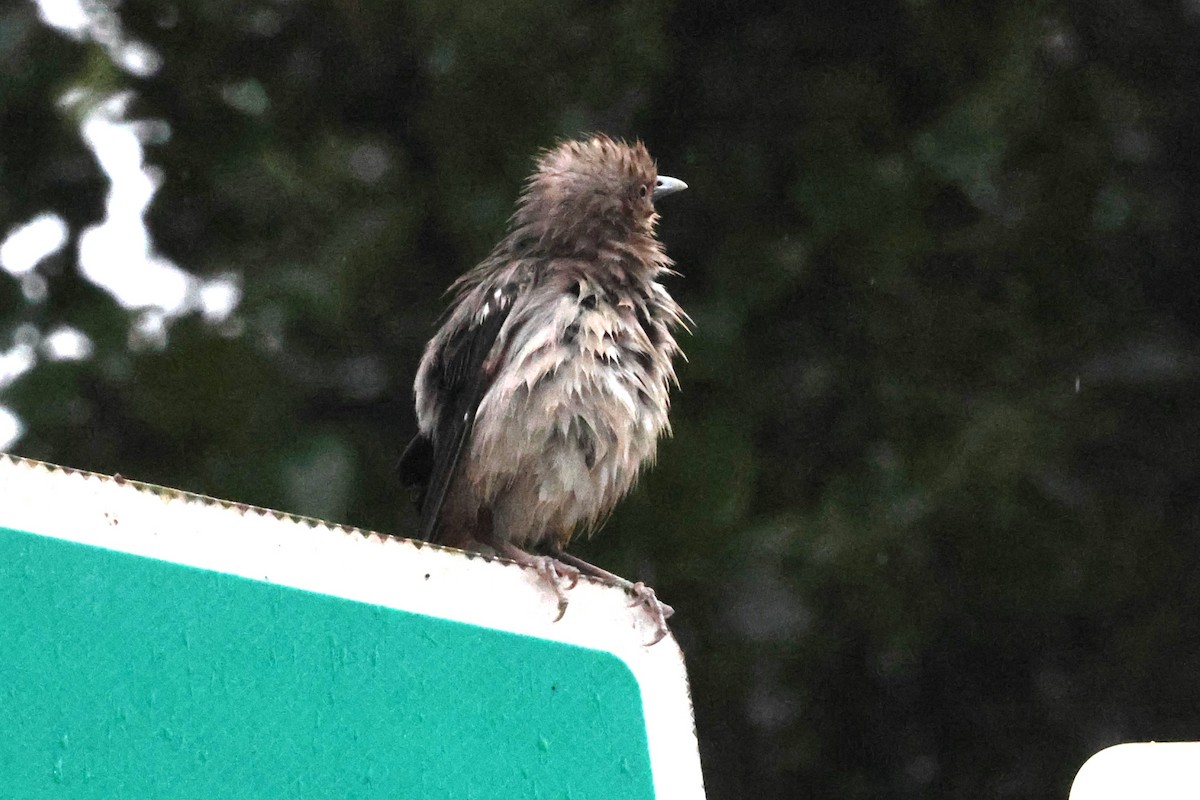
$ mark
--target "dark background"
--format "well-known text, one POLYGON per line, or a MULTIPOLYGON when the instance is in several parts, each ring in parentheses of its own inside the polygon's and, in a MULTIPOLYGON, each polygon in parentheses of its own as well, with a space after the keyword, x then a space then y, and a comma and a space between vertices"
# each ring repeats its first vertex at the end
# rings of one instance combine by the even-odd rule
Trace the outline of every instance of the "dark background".
POLYGON ((678 610, 672 625, 688 657, 709 797, 1065 797, 1075 771, 1092 752, 1124 740, 1200 738, 1200 341, 1200 4, 1151 0, 1013 2, 466 2, 462 1, 126 3, 92 6, 91 34, 75 40, 39 22, 34 4, 8 4, 0 17, 0 236, 47 210, 68 222, 71 242, 38 266, 44 296, 0 271, 0 351, 33 346, 39 361, 0 395, 26 426, 14 453, 402 534, 415 519, 391 468, 413 428, 411 378, 450 281, 489 251, 538 149, 593 129, 645 140, 663 170, 693 187, 663 206, 662 236, 682 273, 669 287, 696 320, 659 465, 581 556, 653 585, 678 610), (150 120, 145 158, 163 177, 147 218, 156 251, 201 278, 236 275, 242 301, 225 321, 127 308, 79 274, 76 246, 82 230, 102 220, 108 183, 78 130, 90 101, 131 90, 126 120, 150 120), (68 323, 95 344, 86 360, 52 360, 39 338, 68 323), (140 77, 113 64, 121 41, 149 45, 162 63, 140 77), (166 339, 130 334, 162 318, 166 339), (58 102, 73 86, 90 89, 93 100, 58 102))

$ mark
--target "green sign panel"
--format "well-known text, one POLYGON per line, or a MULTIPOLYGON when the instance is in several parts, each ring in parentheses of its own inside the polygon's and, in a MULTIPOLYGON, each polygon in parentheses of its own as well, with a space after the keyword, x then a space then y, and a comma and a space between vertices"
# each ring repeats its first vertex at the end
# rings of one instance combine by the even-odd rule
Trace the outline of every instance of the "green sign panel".
POLYGON ((5 796, 17 798, 387 798, 649 798, 654 796, 639 686, 624 662, 606 652, 435 618, 0 527, 0 764, 5 796))

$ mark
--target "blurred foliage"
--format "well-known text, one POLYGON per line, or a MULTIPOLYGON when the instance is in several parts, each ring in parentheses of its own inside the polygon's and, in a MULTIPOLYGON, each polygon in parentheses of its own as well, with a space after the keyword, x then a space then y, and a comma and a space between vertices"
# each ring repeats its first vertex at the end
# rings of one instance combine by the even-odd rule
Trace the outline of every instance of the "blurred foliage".
POLYGON ((70 244, 37 266, 44 295, 0 272, 0 352, 69 323, 96 346, 84 361, 40 361, 0 396, 26 425, 16 453, 388 531, 410 531, 414 514, 391 469, 413 426, 410 391, 415 366, 452 278, 481 258, 500 234, 533 154, 559 137, 595 130, 645 139, 663 168, 693 187, 663 208, 662 236, 684 275, 670 287, 696 321, 660 462, 583 556, 654 585, 678 611, 673 626, 687 652, 710 797, 1064 797, 1075 770, 1094 751, 1122 740, 1195 738, 1200 719, 1200 447, 1200 101, 1200 17, 1189 3, 711 2, 228 2, 128 2, 92 5, 93 33, 75 40, 42 24, 32 3, 0 11, 0 235, 48 210, 68 222, 70 244), (103 217, 107 183, 62 96, 79 86, 99 97, 130 90, 126 119, 146 121, 147 160, 163 177, 147 219, 156 250, 201 278, 236 275, 242 298, 231 318, 167 317, 164 337, 139 338, 146 311, 125 308, 79 273, 78 237, 103 217), (111 44, 115 32, 158 53, 157 70, 123 70, 111 44))

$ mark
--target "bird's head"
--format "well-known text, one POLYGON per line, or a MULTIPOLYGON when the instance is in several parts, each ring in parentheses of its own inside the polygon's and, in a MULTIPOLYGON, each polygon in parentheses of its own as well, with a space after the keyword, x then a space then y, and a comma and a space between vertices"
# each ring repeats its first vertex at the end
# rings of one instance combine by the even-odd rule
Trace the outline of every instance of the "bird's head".
POLYGON ((537 230, 541 238, 582 245, 597 244, 607 238, 618 239, 641 235, 652 236, 657 218, 654 205, 657 200, 687 188, 682 180, 658 175, 655 163, 641 142, 629 144, 600 134, 586 139, 565 142, 543 153, 523 193, 513 220, 514 227, 537 230))

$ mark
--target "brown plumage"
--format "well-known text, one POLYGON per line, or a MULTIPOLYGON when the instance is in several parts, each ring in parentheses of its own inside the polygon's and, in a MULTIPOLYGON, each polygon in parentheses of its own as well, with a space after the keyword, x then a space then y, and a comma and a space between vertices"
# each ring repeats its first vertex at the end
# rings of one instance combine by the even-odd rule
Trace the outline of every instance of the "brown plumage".
MULTIPOLYGON (((452 307, 422 357, 415 386, 419 433, 402 458, 402 478, 421 487, 421 537, 468 549, 485 545, 510 558, 536 566, 556 584, 561 573, 577 579, 577 569, 616 578, 562 552, 576 532, 593 533, 634 484, 642 466, 653 461, 658 437, 668 431, 669 387, 676 380, 672 360, 680 352, 672 334, 685 316, 658 280, 672 265, 655 236, 655 200, 686 187, 681 181, 659 176, 645 147, 598 136, 561 145, 542 154, 519 200, 507 234, 484 261, 454 283, 452 307), (531 547, 551 554, 540 558, 526 554, 531 547)), ((644 586, 625 583, 653 610, 664 632, 669 611, 644 586)))

